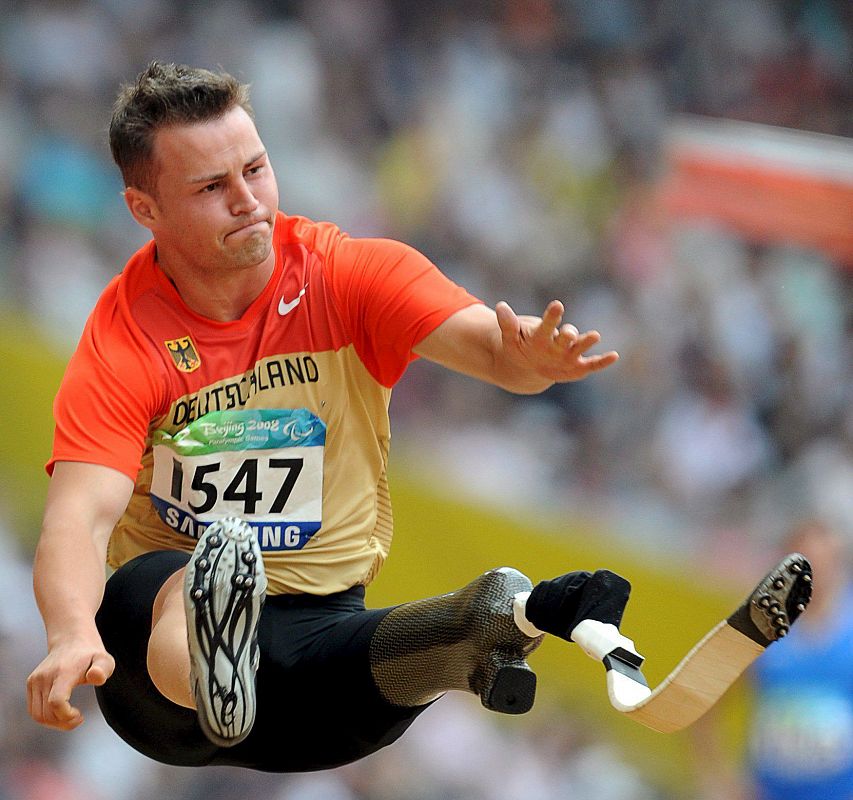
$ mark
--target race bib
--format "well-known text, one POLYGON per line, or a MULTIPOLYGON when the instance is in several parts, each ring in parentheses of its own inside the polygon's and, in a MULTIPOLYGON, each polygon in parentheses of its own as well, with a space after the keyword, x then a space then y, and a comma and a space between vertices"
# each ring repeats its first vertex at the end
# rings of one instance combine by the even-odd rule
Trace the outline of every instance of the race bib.
POLYGON ((306 409, 261 409, 210 412, 174 434, 158 429, 153 436, 154 468, 150 492, 152 501, 160 517, 171 529, 197 539, 208 524, 227 516, 238 516, 254 528, 262 550, 299 550, 320 529, 322 522, 323 461, 326 427, 323 421, 306 409))

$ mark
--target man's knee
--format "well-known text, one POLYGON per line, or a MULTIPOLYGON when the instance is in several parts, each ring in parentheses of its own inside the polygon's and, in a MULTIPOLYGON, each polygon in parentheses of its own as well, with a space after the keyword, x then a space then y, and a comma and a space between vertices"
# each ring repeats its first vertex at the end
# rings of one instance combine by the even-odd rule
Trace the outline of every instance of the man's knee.
POLYGON ((183 600, 183 583, 186 570, 182 568, 169 577, 163 584, 155 598, 152 610, 152 624, 147 651, 147 667, 150 678, 160 693, 173 702, 187 708, 195 708, 189 680, 190 665, 187 638, 187 626, 183 600))

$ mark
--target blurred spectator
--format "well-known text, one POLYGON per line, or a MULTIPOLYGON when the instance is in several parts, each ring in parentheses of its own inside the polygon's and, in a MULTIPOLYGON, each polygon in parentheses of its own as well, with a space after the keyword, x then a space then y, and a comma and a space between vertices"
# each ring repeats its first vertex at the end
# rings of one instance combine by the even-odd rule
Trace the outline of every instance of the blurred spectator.
POLYGON ((751 772, 756 797, 765 800, 851 800, 853 794, 853 619, 844 612, 853 605, 853 572, 851 568, 849 545, 833 528, 815 519, 800 523, 784 541, 784 550, 803 552, 812 562, 815 576, 814 593, 810 606, 789 637, 776 645, 756 664, 753 679, 757 696, 757 706, 749 738, 751 772))
POLYGON ((816 518, 802 520, 794 526, 781 543, 784 552, 801 552, 811 561, 814 572, 814 593, 809 607, 785 639, 774 644, 749 672, 755 697, 749 728, 746 773, 740 781, 733 780, 729 770, 716 762, 717 745, 704 748, 702 765, 707 797, 731 800, 851 800, 853 793, 853 619, 845 613, 853 601, 853 569, 851 565, 850 542, 828 523, 816 518))

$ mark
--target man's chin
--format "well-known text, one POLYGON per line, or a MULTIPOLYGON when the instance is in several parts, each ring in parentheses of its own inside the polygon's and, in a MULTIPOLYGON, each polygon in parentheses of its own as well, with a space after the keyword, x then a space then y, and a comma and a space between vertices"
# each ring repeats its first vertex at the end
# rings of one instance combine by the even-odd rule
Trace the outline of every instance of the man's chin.
POLYGON ((233 251, 233 259, 236 264, 247 267, 256 266, 266 261, 270 255, 272 248, 272 237, 271 232, 267 235, 256 234, 233 251))

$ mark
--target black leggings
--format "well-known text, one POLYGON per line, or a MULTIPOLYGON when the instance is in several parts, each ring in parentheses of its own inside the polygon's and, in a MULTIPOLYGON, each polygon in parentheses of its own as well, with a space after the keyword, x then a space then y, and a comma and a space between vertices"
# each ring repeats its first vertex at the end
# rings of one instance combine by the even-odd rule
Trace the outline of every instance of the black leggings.
POLYGON ((391 705, 380 694, 372 678, 369 661, 370 642, 377 625, 391 609, 365 610, 363 586, 328 596, 268 595, 259 624, 260 664, 257 677, 257 717, 250 736, 232 748, 221 748, 208 741, 200 728, 195 711, 178 706, 160 694, 147 673, 147 649, 154 599, 166 579, 189 561, 189 554, 173 551, 148 552, 125 564, 109 579, 96 622, 106 648, 115 658, 117 668, 109 680, 95 691, 106 721, 128 744, 156 761, 180 766, 231 765, 273 772, 296 772, 330 768, 359 759, 395 741, 427 706, 410 708, 391 705))

